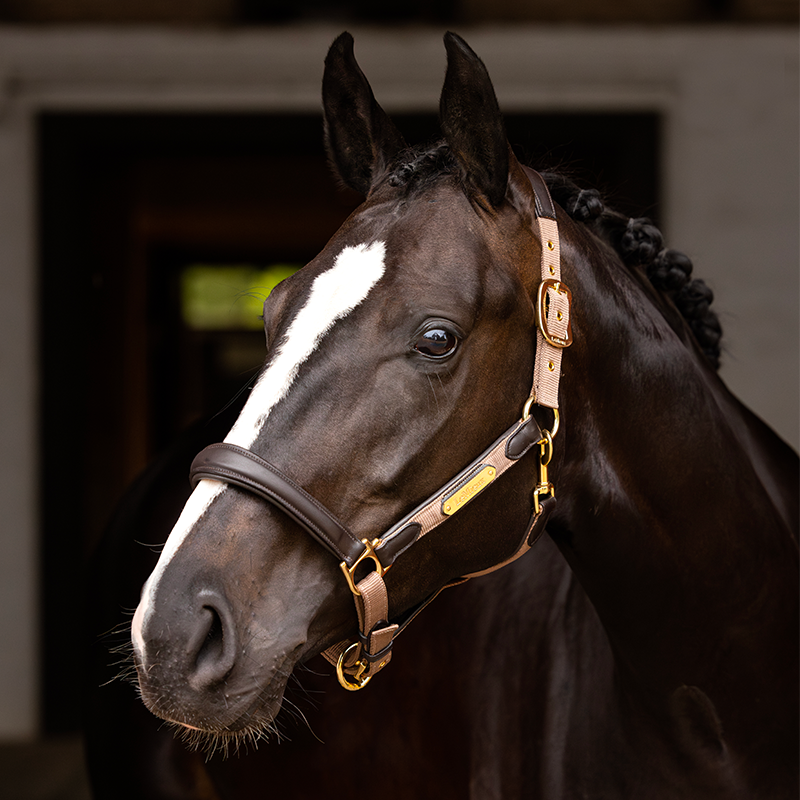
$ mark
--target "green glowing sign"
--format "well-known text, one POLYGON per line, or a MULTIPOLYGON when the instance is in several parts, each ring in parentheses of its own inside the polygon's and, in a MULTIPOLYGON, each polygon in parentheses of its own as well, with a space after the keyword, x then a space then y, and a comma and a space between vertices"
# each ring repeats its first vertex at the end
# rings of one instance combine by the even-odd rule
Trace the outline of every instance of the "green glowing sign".
POLYGON ((300 265, 286 264, 274 264, 264 268, 251 265, 213 265, 195 264, 185 268, 181 275, 181 304, 183 321, 190 328, 196 330, 259 330, 263 324, 261 319, 263 302, 275 286, 298 269, 300 265))

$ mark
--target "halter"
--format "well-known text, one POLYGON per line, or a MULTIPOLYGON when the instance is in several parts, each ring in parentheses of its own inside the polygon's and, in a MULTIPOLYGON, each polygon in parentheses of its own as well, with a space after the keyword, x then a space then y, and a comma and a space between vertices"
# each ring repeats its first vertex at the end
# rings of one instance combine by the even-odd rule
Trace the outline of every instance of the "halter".
POLYGON ((536 303, 537 343, 532 389, 519 421, 434 494, 378 537, 359 539, 321 503, 273 465, 247 449, 226 443, 212 444, 200 452, 191 465, 190 478, 193 487, 202 479, 223 481, 245 489, 279 507, 339 560, 343 575, 354 598, 359 624, 357 640, 345 640, 322 653, 336 667, 338 680, 344 688, 353 691, 363 688, 391 659, 393 641, 411 620, 440 593, 441 589, 394 621, 388 622, 388 595, 383 578, 396 559, 426 534, 461 510, 536 446, 540 447, 538 483, 533 491, 531 517, 514 552, 502 562, 480 572, 467 574, 441 588, 447 588, 499 569, 525 554, 540 536, 555 505, 555 492, 547 474, 554 438, 559 427, 558 390, 562 350, 572 343, 569 315, 572 295, 561 281, 559 239, 555 210, 547 187, 538 172, 525 168, 534 192, 534 208, 542 246, 541 277, 536 303), (542 430, 530 413, 533 403, 553 409, 554 417, 553 431, 542 430), (370 567, 364 577, 357 577, 366 567, 370 567))

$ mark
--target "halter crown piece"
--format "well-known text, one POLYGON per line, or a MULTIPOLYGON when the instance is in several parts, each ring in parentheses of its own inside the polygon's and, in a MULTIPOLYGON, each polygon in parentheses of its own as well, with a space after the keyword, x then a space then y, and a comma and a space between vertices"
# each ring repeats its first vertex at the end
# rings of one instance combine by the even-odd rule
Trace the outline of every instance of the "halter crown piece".
POLYGON ((388 597, 384 577, 396 558, 433 529, 450 518, 535 447, 539 447, 539 480, 533 492, 531 517, 515 551, 507 559, 483 571, 462 576, 448 587, 496 570, 524 555, 540 536, 555 504, 554 489, 547 472, 559 423, 558 394, 562 350, 571 344, 570 311, 571 293, 561 281, 559 239, 555 209, 545 183, 539 174, 525 167, 534 192, 536 218, 541 244, 541 279, 536 298, 537 343, 531 394, 525 402, 521 419, 472 462, 424 502, 378 537, 359 539, 324 506, 282 472, 249 450, 225 443, 213 444, 201 451, 191 464, 190 479, 193 486, 203 479, 223 481, 248 490, 282 509, 339 560, 341 570, 355 601, 359 630, 356 640, 345 640, 323 652, 323 656, 336 666, 337 677, 344 688, 353 691, 363 688, 369 680, 389 663, 395 638, 425 606, 439 594, 439 590, 396 620, 389 622, 388 597), (551 431, 541 429, 530 412, 533 403, 553 409, 555 422, 551 431))

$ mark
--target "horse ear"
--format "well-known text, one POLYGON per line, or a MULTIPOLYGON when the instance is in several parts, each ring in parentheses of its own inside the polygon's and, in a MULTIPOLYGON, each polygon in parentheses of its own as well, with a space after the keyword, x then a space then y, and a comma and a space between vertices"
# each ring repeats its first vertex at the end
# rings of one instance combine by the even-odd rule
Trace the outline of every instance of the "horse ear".
POLYGON ((453 32, 447 32, 444 39, 448 59, 446 75, 440 101, 440 123, 447 142, 473 187, 486 196, 493 207, 500 206, 505 196, 509 173, 509 147, 502 117, 491 80, 484 64, 464 40, 453 32))
POLYGON ((326 148, 330 159, 339 176, 346 185, 366 196, 380 174, 387 169, 395 155, 406 147, 404 139, 382 108, 376 102, 370 85, 355 59, 351 34, 344 32, 334 41, 326 58, 322 89, 326 148))

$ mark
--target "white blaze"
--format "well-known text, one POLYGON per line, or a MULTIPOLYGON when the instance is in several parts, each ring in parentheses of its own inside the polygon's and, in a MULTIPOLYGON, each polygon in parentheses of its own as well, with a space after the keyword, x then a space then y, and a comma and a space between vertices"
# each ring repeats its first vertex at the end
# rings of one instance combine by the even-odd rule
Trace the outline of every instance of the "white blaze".
MULTIPOLYGON (((261 375, 239 417, 224 441, 248 449, 254 444, 273 407, 287 395, 301 367, 336 321, 344 317, 363 301, 384 273, 385 246, 383 241, 344 248, 337 257, 333 266, 314 280, 307 300, 291 324, 267 370, 261 375)), ((202 479, 189 498, 166 543, 155 569, 146 583, 132 622, 132 638, 140 657, 144 658, 144 645, 142 635, 143 622, 151 607, 158 583, 166 567, 190 532, 217 496, 226 490, 226 484, 202 479)))
POLYGON ((316 278, 306 303, 296 316, 268 370, 262 374, 240 416, 224 441, 247 448, 253 444, 271 410, 288 392, 301 366, 316 348, 319 342, 337 320, 345 316, 364 300, 370 290, 383 274, 385 246, 382 242, 345 248, 339 255, 333 267, 316 278))

